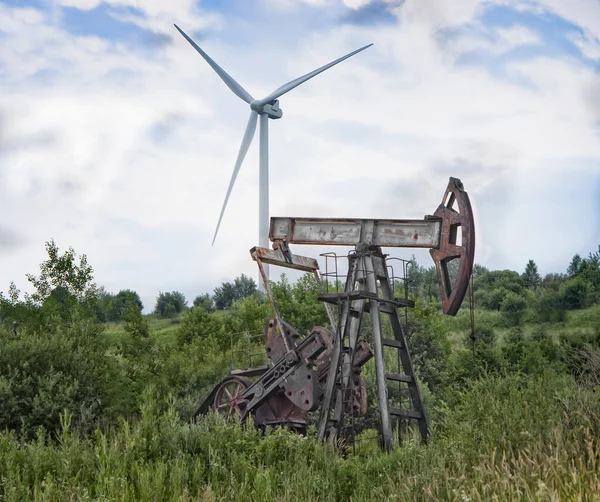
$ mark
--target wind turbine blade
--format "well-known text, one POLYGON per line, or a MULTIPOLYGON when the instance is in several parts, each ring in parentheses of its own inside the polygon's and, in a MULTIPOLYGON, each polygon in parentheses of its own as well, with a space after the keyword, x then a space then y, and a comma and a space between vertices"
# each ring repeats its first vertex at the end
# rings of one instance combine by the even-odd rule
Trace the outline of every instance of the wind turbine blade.
POLYGON ((373 45, 372 43, 371 43, 352 52, 313 71, 291 81, 285 84, 264 98, 259 101, 262 106, 274 100, 310 79, 337 64, 364 50, 373 45))
POLYGON ((242 141, 234 168, 224 201, 216 228, 212 243, 214 245, 223 216, 233 187, 242 164, 248 150, 252 142, 255 133, 257 122, 258 114, 256 111, 252 111, 249 118, 248 122, 242 141))
POLYGON ((207 62, 225 83, 235 94, 247 103, 251 103, 254 99, 247 91, 213 60, 182 30, 175 24, 176 28, 181 34, 196 50, 207 62))

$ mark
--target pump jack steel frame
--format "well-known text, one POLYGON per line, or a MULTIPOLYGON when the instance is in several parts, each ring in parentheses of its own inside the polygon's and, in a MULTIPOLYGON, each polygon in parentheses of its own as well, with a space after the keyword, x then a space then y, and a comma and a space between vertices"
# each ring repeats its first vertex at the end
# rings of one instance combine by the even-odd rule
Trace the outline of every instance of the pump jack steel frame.
POLYGON ((265 348, 270 362, 267 366, 234 371, 214 389, 198 410, 198 415, 214 408, 236 413, 243 419, 252 414, 257 425, 284 425, 300 430, 306 427, 305 414, 320 407, 318 430, 321 439, 338 437, 344 427, 344 414, 359 409, 363 415, 366 411, 360 403, 366 403, 366 390, 358 375, 363 364, 374 356, 382 444, 389 450, 393 444, 391 416, 416 419, 424 442, 428 436, 427 417, 417 383, 398 308, 415 304, 395 297, 381 247, 410 247, 429 248, 437 272, 443 312, 449 316, 457 313, 467 291, 473 265, 475 244, 475 227, 469 198, 460 179, 451 178, 441 203, 432 216, 419 220, 342 219, 271 217, 270 234, 273 249, 254 247, 249 252, 259 268, 266 292, 274 310, 274 318, 267 322, 265 330, 265 348), (318 297, 324 303, 333 331, 315 327, 309 336, 302 338, 280 318, 263 266, 269 264, 313 273, 320 286, 321 278, 318 263, 315 259, 292 254, 289 244, 356 246, 348 256, 349 264, 345 289, 340 293, 323 293, 318 297), (388 402, 388 381, 407 384, 412 408, 405 410, 391 407, 388 402), (403 373, 386 372, 384 346, 398 350, 398 366, 403 373), (373 349, 359 338, 362 315, 370 313, 373 349), (384 339, 381 323, 382 314, 389 316, 394 339, 384 339), (340 316, 336 323, 330 304, 338 305, 340 316), (261 376, 254 383, 249 376, 261 376))

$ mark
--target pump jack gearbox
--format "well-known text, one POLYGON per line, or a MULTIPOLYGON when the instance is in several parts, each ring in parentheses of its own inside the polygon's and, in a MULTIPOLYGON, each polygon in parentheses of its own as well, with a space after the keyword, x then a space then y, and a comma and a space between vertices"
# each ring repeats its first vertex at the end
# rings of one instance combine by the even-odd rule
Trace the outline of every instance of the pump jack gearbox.
POLYGON ((393 443, 392 418, 415 419, 423 440, 428 438, 427 417, 413 367, 399 308, 415 306, 413 301, 396 297, 382 247, 429 248, 437 271, 442 309, 445 314, 456 315, 467 292, 473 265, 475 244, 475 227, 469 198, 460 179, 451 178, 441 203, 432 215, 420 220, 335 219, 271 217, 270 234, 273 249, 254 247, 250 252, 260 271, 274 314, 265 324, 264 345, 268 364, 252 368, 235 370, 215 387, 199 408, 197 415, 213 409, 244 420, 251 415, 257 426, 283 426, 302 432, 306 430, 309 412, 319 410, 318 433, 322 439, 340 437, 348 428, 347 423, 367 414, 367 397, 365 380, 361 375, 362 366, 373 358, 375 362, 375 378, 382 445, 389 450, 393 443), (333 293, 323 292, 318 296, 326 308, 331 328, 316 327, 304 337, 280 318, 264 272, 264 263, 312 273, 320 287, 322 283, 319 265, 315 259, 292 254, 289 244, 332 246, 355 246, 348 256, 348 270, 344 289, 333 293), (388 385, 403 385, 409 398, 407 409, 400 409, 388 401, 388 385), (372 333, 369 341, 359 338, 362 318, 369 313, 372 333), (385 348, 397 351, 397 374, 386 367, 385 348), (382 322, 387 316, 393 338, 385 338, 382 322), (337 318, 331 305, 336 305, 337 318))

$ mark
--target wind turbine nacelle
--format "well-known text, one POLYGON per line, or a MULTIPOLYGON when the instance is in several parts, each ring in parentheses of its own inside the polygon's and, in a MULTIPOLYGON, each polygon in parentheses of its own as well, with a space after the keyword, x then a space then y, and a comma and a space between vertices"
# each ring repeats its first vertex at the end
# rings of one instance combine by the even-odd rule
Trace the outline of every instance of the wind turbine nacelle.
POLYGON ((280 119, 283 115, 283 111, 279 107, 279 101, 275 100, 272 104, 265 104, 262 108, 262 110, 258 113, 265 114, 270 118, 273 119, 280 119))

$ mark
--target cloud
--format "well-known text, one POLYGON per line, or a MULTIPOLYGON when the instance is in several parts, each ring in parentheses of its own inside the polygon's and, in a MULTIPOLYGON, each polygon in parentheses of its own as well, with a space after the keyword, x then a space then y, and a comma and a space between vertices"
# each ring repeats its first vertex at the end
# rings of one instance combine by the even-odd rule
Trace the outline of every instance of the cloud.
MULTIPOLYGON (((271 23, 279 43, 270 45, 252 19, 232 17, 201 42, 209 54, 255 95, 261 95, 371 40, 376 45, 281 97, 284 119, 270 122, 271 215, 418 218, 436 209, 450 176, 461 176, 476 211, 478 238, 477 260, 490 267, 519 269, 532 257, 543 271, 559 271, 575 251, 586 255, 600 223, 594 213, 600 145, 597 140, 599 72, 578 58, 550 53, 514 56, 515 49, 540 44, 544 36, 535 27, 517 22, 500 26, 487 23, 484 14, 493 2, 408 1, 388 4, 396 23, 339 23, 353 5, 359 15, 368 6, 329 1, 292 11, 265 11, 263 23, 271 23), (590 238, 565 238, 559 248, 551 248, 553 229, 584 220, 578 234, 590 238), (465 54, 480 51, 483 59, 464 64, 465 54), (563 204, 569 208, 559 215, 543 216, 563 204), (322 13, 319 26, 309 23, 316 11, 322 13)), ((203 30, 211 16, 190 2, 149 2, 142 5, 126 0, 108 3, 113 15, 173 41, 148 50, 107 37, 71 33, 49 12, 0 6, 0 83, 4 88, 0 101, 0 211, 11 216, 11 228, 25 229, 18 253, 3 254, 0 285, 34 271, 43 258, 43 242, 54 236, 58 244, 87 254, 97 273, 97 281, 112 291, 128 288, 138 289, 149 309, 158 290, 181 289, 190 298, 242 273, 256 275, 248 250, 257 243, 257 144, 252 145, 237 181, 215 247, 209 246, 249 111, 169 24, 176 16, 184 26, 203 30)), ((99 2, 89 0, 77 8, 98 9, 99 2)), ((314 250, 298 247, 298 254, 312 255, 314 250)), ((412 250, 396 250, 400 256, 411 256, 412 250)))
POLYGON ((16 231, 6 227, 0 225, 0 255, 5 255, 14 252, 25 245, 26 245, 27 241, 26 237, 20 233, 16 231))

